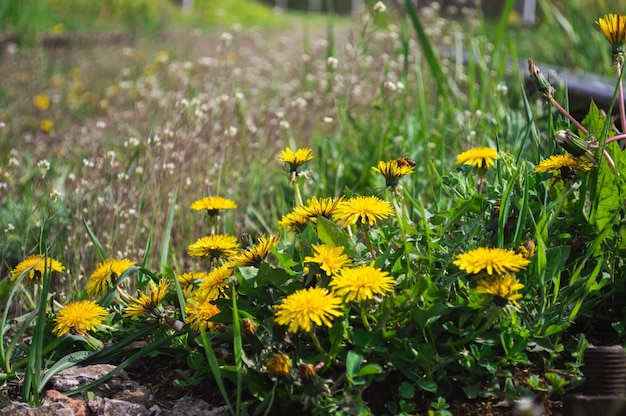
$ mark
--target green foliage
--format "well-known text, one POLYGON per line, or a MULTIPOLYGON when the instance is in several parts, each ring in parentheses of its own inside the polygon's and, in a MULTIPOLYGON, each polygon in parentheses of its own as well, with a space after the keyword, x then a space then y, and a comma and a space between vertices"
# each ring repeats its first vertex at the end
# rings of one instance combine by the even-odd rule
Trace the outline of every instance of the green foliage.
MULTIPOLYGON (((302 39, 305 57, 283 74, 296 74, 286 93, 272 82, 261 101, 252 101, 269 73, 228 83, 244 69, 289 67, 246 58, 226 35, 199 67, 161 51, 149 63, 125 68, 120 77, 117 109, 144 108, 145 125, 142 119, 114 119, 134 140, 106 135, 93 162, 76 148, 78 165, 100 180, 55 201, 50 192, 57 186, 72 190, 83 183, 55 162, 46 174, 27 152, 20 166, 14 150, 3 161, 2 179, 15 196, 2 194, 5 281, 0 288, 9 305, 20 298, 25 314, 3 309, 0 377, 7 382, 23 378, 23 398, 37 404, 48 377, 67 366, 109 361, 120 363, 115 372, 144 357, 165 353, 192 371, 179 371, 176 385, 194 385, 212 379, 233 414, 414 414, 453 415, 452 402, 461 399, 513 402, 523 396, 559 395, 578 386, 587 335, 599 323, 610 331, 592 337, 607 344, 624 342, 624 213, 623 180, 626 158, 614 142, 621 134, 594 104, 580 124, 553 101, 542 107, 528 91, 513 91, 519 80, 505 71, 509 55, 505 15, 498 25, 496 46, 479 36, 458 40, 476 59, 462 65, 463 50, 439 60, 422 17, 411 7, 407 16, 394 16, 397 22, 365 16, 349 44, 350 56, 342 56, 332 22, 318 50, 302 39), (322 319, 310 318, 315 301, 291 312, 314 322, 310 332, 301 325, 291 332, 275 320, 286 300, 317 287, 333 298, 340 272, 327 272, 314 257, 321 244, 341 249, 352 264, 343 268, 370 267, 393 280, 393 289, 383 290, 373 282, 369 299, 341 300, 335 314, 322 319), (86 297, 86 282, 95 265, 84 259, 117 259, 132 252, 140 261, 119 274, 105 273, 105 291, 90 294, 109 314, 93 334, 77 333, 54 338, 52 330, 65 303, 86 297), (29 252, 58 253, 71 270, 83 270, 84 279, 72 278, 67 298, 56 296, 49 273, 39 282, 27 282, 26 272, 10 280, 8 273, 29 252), (206 259, 189 258, 187 247, 201 235, 235 234, 254 261, 233 263, 210 251, 206 259), (536 169, 553 156, 567 157, 554 138, 562 129, 572 129, 590 145, 574 163, 546 170, 536 169), (498 259, 469 259, 496 263, 472 273, 458 259, 478 248, 498 249, 529 264, 498 272, 498 259), (339 206, 308 215, 301 227, 276 227, 279 219, 311 197, 344 197, 339 206), (243 214, 186 213, 192 200, 223 192, 235 197, 243 214), (351 224, 336 220, 335 210, 345 209, 351 197, 374 194, 392 213, 377 216, 373 198, 351 224), (315 158, 284 175, 275 162, 277 151, 286 147, 312 148, 315 158), (380 160, 398 168, 405 157, 415 159, 396 185, 373 170, 380 160), (214 297, 202 295, 208 276, 185 278, 186 273, 215 273, 223 267, 230 271, 214 297), (479 156, 487 166, 454 158, 482 146, 495 150, 496 157, 479 156), (258 235, 279 235, 261 254, 245 246, 258 235), (141 249, 117 250, 132 237, 141 240, 141 249), (138 220, 119 225, 132 209, 138 220), (411 50, 414 30, 421 50, 411 50), (458 65, 451 69, 445 62, 456 57, 458 65), (122 233, 127 227, 136 230, 130 237, 122 233), (383 403, 370 398, 378 391, 383 403)), ((103 2, 100 17, 142 25, 158 19, 150 3, 103 2)), ((196 2, 200 15, 233 24, 239 2, 196 2)), ((248 23, 262 19, 268 9, 252 9, 236 18, 248 23)), ((568 29, 568 21, 554 11, 554 23, 568 29)), ((57 1, 58 5, 78 7, 82 4, 57 1)), ((55 137, 41 134, 41 142, 55 137)))

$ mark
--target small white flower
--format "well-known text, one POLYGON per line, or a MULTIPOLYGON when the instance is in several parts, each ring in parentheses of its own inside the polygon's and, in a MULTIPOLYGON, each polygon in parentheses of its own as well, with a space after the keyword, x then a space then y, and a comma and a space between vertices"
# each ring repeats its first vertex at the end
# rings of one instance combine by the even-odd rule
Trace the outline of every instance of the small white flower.
POLYGON ((391 92, 395 92, 398 88, 397 88, 396 84, 391 81, 386 81, 384 84, 384 88, 389 91, 391 92))
POLYGON ((62 193, 56 189, 54 189, 50 192, 49 197, 53 200, 51 201, 55 202, 59 199, 58 198, 62 196, 62 193))
POLYGON ((502 84, 498 84, 496 87, 496 91, 501 94, 504 95, 506 95, 508 91, 508 87, 506 85, 502 84))
POLYGON ((378 13, 384 13, 387 9, 386 5, 381 1, 379 1, 373 6, 373 10, 378 13))
POLYGON ((37 167, 39 167, 41 176, 44 177, 50 168, 50 164, 47 160, 43 159, 44 160, 40 160, 37 164, 37 167))
POLYGON ((327 124, 333 123, 334 119, 332 117, 326 116, 324 117, 323 118, 323 122, 327 124))
POLYGON ((327 65, 329 69, 335 69, 338 67, 339 61, 337 58, 331 56, 327 58, 327 65))
POLYGON ((226 133, 231 137, 235 137, 237 135, 238 131, 237 127, 233 126, 230 126, 226 133))
POLYGON ((4 230, 5 233, 7 233, 14 230, 15 228, 14 224, 8 223, 6 228, 4 230))
POLYGON ((99 129, 105 129, 107 127, 107 123, 105 121, 101 120, 100 120, 96 122, 96 127, 99 129))
POLYGON ((233 35, 227 32, 225 32, 221 34, 220 39, 223 42, 227 45, 231 43, 233 39, 233 35))
POLYGON ((290 129, 290 124, 289 122, 285 120, 281 120, 280 122, 280 126, 283 130, 287 130, 290 129))
POLYGON ((20 164, 19 160, 14 157, 11 157, 8 161, 8 166, 11 167, 16 167, 20 165, 20 164))

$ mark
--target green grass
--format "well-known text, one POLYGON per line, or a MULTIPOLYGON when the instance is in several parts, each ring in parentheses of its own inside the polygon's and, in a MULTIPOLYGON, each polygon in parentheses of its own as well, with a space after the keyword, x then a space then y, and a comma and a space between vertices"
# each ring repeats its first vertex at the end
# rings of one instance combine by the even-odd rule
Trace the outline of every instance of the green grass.
MULTIPOLYGON (((19 335, 34 331, 33 353, 7 334, 1 349, 2 378, 10 382, 27 376, 23 396, 38 403, 44 367, 65 356, 52 368, 111 360, 126 365, 148 354, 168 354, 182 366, 178 386, 215 378, 225 402, 236 403, 236 413, 300 413, 305 405, 319 414, 335 414, 340 407, 382 413, 446 411, 454 400, 513 401, 526 394, 538 397, 574 390, 581 381, 582 355, 594 324, 608 327, 602 342, 623 344, 623 180, 610 166, 623 170, 626 159, 613 142, 606 145, 610 160, 600 151, 615 129, 595 106, 582 123, 599 141, 588 145, 595 163, 560 169, 553 175, 534 171, 549 156, 567 154, 555 141, 558 130, 578 128, 506 67, 510 60, 529 57, 606 73, 611 70, 607 43, 579 2, 570 2, 562 15, 546 13, 536 28, 512 28, 507 15, 490 24, 477 15, 465 22, 445 20, 434 12, 342 19, 273 14, 269 9, 235 2, 196 2, 199 18, 173 13, 167 3, 106 3, 82 21, 60 20, 51 11, 79 13, 87 2, 42 2, 34 23, 41 33, 62 22, 68 31, 109 31, 131 26, 144 36, 127 37, 117 44, 53 49, 21 47, 1 68, 6 79, 0 94, 0 200, 1 294, 12 306, 3 312, 3 335, 14 324, 19 335), (341 301, 338 316, 288 336, 274 321, 274 308, 302 288, 334 288, 336 281, 313 259, 321 244, 342 248, 354 268, 363 267, 363 280, 383 272, 394 280, 393 288, 364 301, 341 301), (275 233, 281 240, 272 249, 258 245, 254 264, 238 266, 217 299, 203 299, 202 283, 176 279, 186 273, 217 271, 228 259, 200 259, 188 254, 188 246, 207 234, 235 235, 242 250, 275 233), (277 224, 301 202, 317 211, 313 198, 375 196, 389 211, 367 224, 346 225, 325 210, 296 231, 277 224), (96 300, 110 313, 97 332, 55 338, 51 332, 61 307, 80 298, 96 300), (520 263, 503 282, 485 272, 476 275, 455 259, 478 248, 500 248, 520 263), (32 282, 26 271, 10 279, 10 271, 27 256, 39 252, 60 260, 67 270, 32 282), (86 294, 87 280, 104 258, 133 260, 138 266, 108 277, 105 294, 86 294), (193 200, 218 195, 235 201, 238 208, 222 212, 218 221, 189 208, 193 200), (461 152, 483 146, 497 150, 497 160, 488 170, 455 163, 461 152), (276 157, 287 148, 309 148, 314 157, 292 174, 276 157), (416 162, 396 183, 373 170, 382 161, 391 170, 403 156, 416 162), (288 354, 293 367, 267 373, 267 359, 278 353, 288 354), (146 315, 133 319, 124 313, 141 298, 146 315), (149 338, 151 347, 130 351, 122 347, 149 338), (54 357, 41 345, 53 337, 59 343, 54 357), (536 247, 527 265, 514 252, 536 247), (215 307, 221 312, 208 320, 192 318, 215 307), (374 389, 385 392, 383 403, 367 401, 374 389), (37 94, 48 96, 51 104, 35 106, 37 94), (170 285, 159 297, 154 293, 159 282, 170 285), (50 310, 35 319, 34 308, 50 310), (52 122, 52 130, 43 131, 43 120, 52 122), (110 346, 99 349, 95 338, 110 346)), ((4 8, 0 16, 19 32, 27 11, 4 8)), ((568 107, 561 91, 553 98, 568 107)))

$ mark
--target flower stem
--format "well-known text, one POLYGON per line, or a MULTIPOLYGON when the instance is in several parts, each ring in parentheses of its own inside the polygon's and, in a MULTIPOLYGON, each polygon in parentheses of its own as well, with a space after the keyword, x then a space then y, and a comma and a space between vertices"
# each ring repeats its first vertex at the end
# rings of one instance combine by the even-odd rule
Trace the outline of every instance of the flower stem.
POLYGON ((314 329, 310 332, 311 337, 313 341, 314 345, 318 351, 319 352, 323 355, 325 360, 329 360, 330 358, 330 354, 323 349, 317 336, 314 329))
POLYGON ((469 341, 478 337, 487 331, 493 324, 498 317, 500 312, 500 308, 496 309, 492 309, 488 317, 485 322, 481 327, 457 341, 451 344, 456 347, 464 345, 469 341))
MULTIPOLYGON (((549 98, 550 103, 562 114, 566 117, 584 134, 588 134, 588 130, 570 114, 551 96, 549 98)), ((615 172, 615 164, 613 160, 606 150, 607 149, 603 149, 603 154, 606 160, 613 172, 615 172)), ((622 107, 623 105, 623 99, 622 101, 622 107)))
POLYGON ((622 132, 626 127, 626 112, 624 102, 624 93, 622 79, 623 68, 623 64, 620 60, 616 64, 618 80, 618 97, 619 101, 620 121, 622 132))
POLYGON ((371 327, 368 321, 367 316, 363 302, 361 302, 360 307, 360 311, 361 319, 365 328, 367 332, 370 332, 371 331, 371 327))
POLYGON ((304 205, 303 202, 300 190, 298 177, 296 176, 294 181, 292 182, 294 183, 295 197, 296 206, 299 206, 304 205))

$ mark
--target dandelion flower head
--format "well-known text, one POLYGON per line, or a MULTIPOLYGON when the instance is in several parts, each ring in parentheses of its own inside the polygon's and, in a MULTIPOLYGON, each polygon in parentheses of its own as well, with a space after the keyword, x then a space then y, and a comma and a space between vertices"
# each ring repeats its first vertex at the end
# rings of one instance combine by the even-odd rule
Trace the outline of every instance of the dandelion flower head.
POLYGON ((479 147, 470 149, 457 155, 455 164, 471 165, 478 169, 484 170, 492 167, 497 159, 497 149, 486 147, 479 147))
POLYGON ((339 203, 343 201, 344 197, 334 198, 330 197, 317 199, 317 197, 308 198, 306 205, 300 205, 295 208, 293 214, 313 220, 314 220, 319 216, 327 218, 331 218, 335 211, 339 203))
POLYGON ((95 271, 90 275, 87 287, 87 294, 94 296, 98 296, 104 293, 109 288, 115 285, 120 275, 129 268, 135 265, 136 262, 128 260, 108 259, 97 265, 95 271))
POLYGON ((527 258, 513 251, 499 248, 487 248, 481 247, 459 255, 456 258, 452 263, 469 274, 474 274, 485 273, 489 275, 501 275, 512 272, 516 272, 525 268, 531 262, 527 258))
POLYGON ((257 244, 250 248, 241 252, 233 258, 232 262, 238 266, 250 266, 259 267, 262 262, 268 257, 271 252, 271 249, 278 243, 280 236, 276 234, 268 238, 264 237, 260 237, 257 244))
POLYGON ((400 177, 413 173, 413 162, 406 158, 400 158, 400 159, 388 161, 379 161, 377 167, 371 167, 374 171, 380 174, 385 178, 387 187, 397 187, 400 177))
POLYGON ((515 292, 525 287, 512 275, 507 273, 503 275, 487 276, 480 279, 477 284, 477 292, 480 293, 492 295, 495 297, 495 303, 501 306, 505 306, 507 302, 510 302, 519 308, 519 305, 517 301, 523 297, 522 295, 515 292))
POLYGON ((280 378, 286 378, 289 376, 292 366, 292 362, 288 355, 281 353, 276 353, 271 356, 265 361, 268 373, 275 377, 280 378))
POLYGON ((217 196, 213 196, 209 197, 205 197, 201 199, 194 201, 190 206, 190 210, 206 210, 208 215, 213 216, 218 215, 221 210, 237 209, 237 205, 235 201, 225 198, 217 196))
POLYGON ((320 326, 324 325, 330 327, 333 318, 344 315, 341 309, 343 303, 342 299, 328 292, 328 290, 320 287, 310 287, 310 288, 298 290, 285 298, 275 307, 274 319, 277 324, 288 326, 288 332, 295 333, 301 330, 307 332, 311 332, 314 325, 320 326))
POLYGON ((279 153, 277 157, 279 161, 284 163, 288 165, 291 173, 297 172, 300 167, 307 162, 314 158, 312 154, 312 149, 308 148, 304 148, 298 149, 294 152, 288 147, 279 153))
POLYGON ((190 256, 201 257, 208 257, 211 259, 228 259, 234 256, 238 253, 239 247, 236 237, 220 234, 215 235, 210 235, 199 239, 194 243, 188 246, 188 253, 190 256))
POLYGON ((372 227, 378 220, 382 220, 388 218, 393 213, 393 209, 390 203, 374 196, 357 196, 341 202, 338 205, 333 216, 334 219, 346 226, 358 223, 367 224, 372 227))
POLYGON ((214 300, 225 295, 225 290, 229 287, 229 280, 234 274, 234 267, 232 263, 227 263, 212 270, 208 273, 206 273, 203 279, 198 286, 196 292, 197 298, 203 301, 204 299, 214 300))
POLYGON ((54 259, 40 255, 35 254, 28 257, 24 260, 16 265, 14 269, 11 272, 11 281, 15 281, 21 274, 29 270, 28 275, 27 275, 30 280, 39 279, 44 275, 46 271, 50 272, 54 271, 58 272, 62 272, 66 269, 60 262, 54 259))
POLYGON ((342 246, 336 247, 328 245, 312 245, 313 250, 315 255, 305 257, 304 262, 317 263, 320 265, 320 269, 324 270, 328 276, 335 275, 341 268, 351 265, 351 260, 347 255, 343 253, 344 249, 342 246))
POLYGON ((347 302, 354 300, 360 302, 371 299, 376 295, 383 296, 393 291, 397 281, 386 272, 376 268, 371 265, 363 265, 353 269, 342 269, 334 276, 329 285, 333 288, 336 294, 344 297, 347 302))
POLYGON ((138 317, 144 315, 159 318, 161 317, 164 311, 162 304, 170 285, 166 279, 161 279, 158 285, 151 281, 148 293, 140 293, 138 298, 131 298, 130 303, 125 309, 125 316, 134 317, 138 317))
POLYGON ((278 223, 280 227, 289 229, 290 230, 298 232, 302 231, 308 223, 308 218, 309 217, 297 214, 295 212, 291 212, 284 215, 278 223))
POLYGON ((612 47, 612 52, 615 54, 623 51, 624 44, 626 43, 626 16, 618 14, 608 14, 594 22, 601 30, 612 47))
POLYGON ((209 320, 220 312, 218 307, 212 304, 208 298, 201 301, 194 298, 192 299, 188 299, 186 303, 186 323, 193 329, 197 331, 203 330, 207 330, 211 332, 215 331, 215 322, 209 320))
POLYGON ((97 331, 96 326, 101 325, 107 316, 107 311, 93 301, 83 300, 69 303, 60 310, 57 315, 55 320, 56 322, 52 331, 59 337, 68 333, 79 335, 85 335, 89 332, 97 331))

